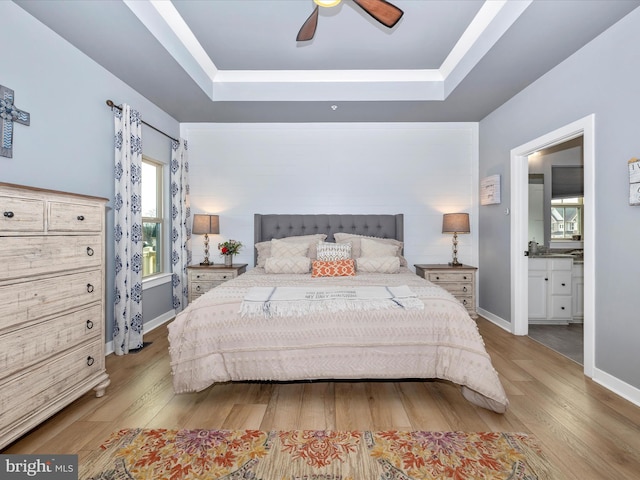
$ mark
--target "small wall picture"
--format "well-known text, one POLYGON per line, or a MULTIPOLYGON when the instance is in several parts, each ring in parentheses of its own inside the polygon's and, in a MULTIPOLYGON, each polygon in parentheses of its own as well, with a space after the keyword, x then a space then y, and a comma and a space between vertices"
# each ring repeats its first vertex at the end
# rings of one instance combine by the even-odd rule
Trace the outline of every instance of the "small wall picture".
POLYGON ((496 174, 482 179, 480 185, 480 201, 481 205, 501 204, 500 189, 500 175, 496 174))
POLYGON ((629 175, 630 188, 629 197, 629 202, 631 206, 640 206, 640 160, 636 158, 632 158, 628 163, 629 175))

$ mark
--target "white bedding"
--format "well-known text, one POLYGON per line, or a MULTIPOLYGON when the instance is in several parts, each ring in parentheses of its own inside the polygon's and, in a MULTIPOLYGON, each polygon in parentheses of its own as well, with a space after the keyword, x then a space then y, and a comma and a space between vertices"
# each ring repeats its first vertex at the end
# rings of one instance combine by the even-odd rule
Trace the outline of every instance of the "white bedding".
POLYGON ((445 379, 462 386, 462 393, 470 402, 503 414, 508 405, 507 397, 475 324, 463 306, 445 290, 417 276, 403 266, 399 274, 363 274, 347 277, 312 278, 310 274, 265 274, 263 268, 256 268, 211 290, 190 305, 168 326, 174 389, 177 393, 202 390, 215 383, 238 380, 279 381, 330 379, 445 379), (407 285, 425 305, 424 309, 387 308, 379 310, 354 310, 271 317, 238 314, 243 298, 251 287, 284 286, 320 286, 324 285, 343 286, 394 286, 407 285))

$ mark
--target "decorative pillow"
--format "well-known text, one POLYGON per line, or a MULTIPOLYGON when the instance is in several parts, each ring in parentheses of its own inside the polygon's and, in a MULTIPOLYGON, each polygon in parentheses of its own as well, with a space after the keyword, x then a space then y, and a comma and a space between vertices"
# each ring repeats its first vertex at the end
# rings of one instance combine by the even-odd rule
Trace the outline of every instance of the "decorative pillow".
POLYGON ((378 257, 359 257, 356 261, 357 269, 359 272, 372 273, 387 273, 389 274, 398 273, 400 269, 400 258, 396 256, 382 256, 378 257))
POLYGON ((271 258, 278 257, 307 257, 309 248, 309 244, 305 242, 289 242, 277 239, 271 239, 271 258))
POLYGON ((351 243, 338 244, 326 242, 319 242, 317 245, 317 259, 323 261, 327 261, 346 260, 351 258, 351 243))
MULTIPOLYGON (((307 255, 311 258, 316 258, 315 252, 316 250, 315 244, 320 241, 324 241, 328 235, 322 234, 314 234, 310 235, 286 237, 278 240, 290 242, 308 242, 310 247, 307 255)), ((264 267, 266 259, 271 256, 271 241, 265 241, 254 244, 257 251, 257 267, 264 267)))
POLYGON ((402 256, 404 243, 395 239, 360 235, 341 232, 334 233, 335 242, 340 244, 348 242, 352 242, 352 258, 357 258, 361 256, 361 239, 372 239, 384 243, 395 245, 399 247, 397 255, 400 259, 400 264, 403 266, 407 266, 407 260, 402 256))
POLYGON ((361 257, 396 257, 398 253, 399 247, 396 245, 380 242, 379 241, 365 238, 361 239, 361 257))
POLYGON ((328 261, 314 260, 312 264, 312 277, 326 277, 349 276, 355 276, 355 265, 353 259, 342 259, 344 260, 328 261))
POLYGON ((273 274, 304 274, 308 273, 310 269, 311 259, 305 256, 289 256, 287 257, 270 257, 266 259, 264 268, 266 273, 273 274))

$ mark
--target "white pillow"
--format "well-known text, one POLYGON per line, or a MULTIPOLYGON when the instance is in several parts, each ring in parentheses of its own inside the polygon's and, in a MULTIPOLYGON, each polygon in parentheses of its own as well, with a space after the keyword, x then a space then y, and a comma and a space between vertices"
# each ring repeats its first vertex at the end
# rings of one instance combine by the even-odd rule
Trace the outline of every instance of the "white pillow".
POLYGON ((294 242, 275 239, 271 239, 271 257, 306 257, 309 249, 309 243, 305 242, 294 242))
POLYGON ((399 248, 397 245, 389 244, 370 239, 364 238, 361 241, 361 257, 392 257, 397 256, 399 248))
POLYGON ((400 259, 401 266, 407 266, 407 260, 402 256, 404 243, 398 240, 390 238, 384 238, 369 236, 353 234, 342 232, 338 232, 334 234, 335 243, 341 243, 352 242, 352 258, 357 258, 361 256, 361 239, 372 239, 382 243, 390 244, 398 246, 399 248, 397 255, 400 259))
POLYGON ((266 273, 271 274, 302 274, 309 273, 311 266, 311 259, 305 256, 289 256, 287 257, 270 257, 266 259, 264 268, 266 273))
MULTIPOLYGON (((285 237, 278 240, 290 242, 308 242, 310 246, 308 254, 309 258, 315 258, 315 244, 319 241, 323 241, 327 238, 327 234, 311 234, 313 235, 299 236, 285 237)), ((271 241, 265 241, 254 244, 257 251, 257 267, 264 267, 265 262, 271 255, 271 241)))
POLYGON ((338 244, 327 242, 319 242, 317 245, 317 259, 321 261, 331 261, 346 260, 351 258, 351 243, 338 244))
POLYGON ((363 256, 356 259, 357 271, 367 273, 386 273, 391 274, 398 273, 400 269, 400 258, 396 256, 367 257, 363 256))

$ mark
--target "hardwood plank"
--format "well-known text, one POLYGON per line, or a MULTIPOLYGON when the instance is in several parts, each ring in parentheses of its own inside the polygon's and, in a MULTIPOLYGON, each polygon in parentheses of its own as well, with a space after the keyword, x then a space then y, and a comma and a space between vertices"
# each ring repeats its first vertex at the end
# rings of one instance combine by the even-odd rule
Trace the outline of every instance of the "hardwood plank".
POLYGON ((472 405, 463 398, 459 386, 440 380, 380 382, 357 381, 272 383, 244 382, 217 384, 201 392, 176 395, 172 389, 165 327, 158 328, 145 337, 154 343, 136 354, 121 357, 107 356, 107 369, 113 383, 102 398, 87 394, 9 447, 4 453, 78 453, 82 459, 114 431, 129 426, 156 428, 224 428, 370 430, 382 429, 421 430, 501 431, 522 432, 534 435, 545 453, 567 479, 633 478, 640 469, 640 408, 607 390, 584 376, 580 367, 570 360, 526 337, 516 337, 480 317, 478 324, 486 345, 508 393, 511 405, 503 416, 472 405))

